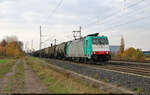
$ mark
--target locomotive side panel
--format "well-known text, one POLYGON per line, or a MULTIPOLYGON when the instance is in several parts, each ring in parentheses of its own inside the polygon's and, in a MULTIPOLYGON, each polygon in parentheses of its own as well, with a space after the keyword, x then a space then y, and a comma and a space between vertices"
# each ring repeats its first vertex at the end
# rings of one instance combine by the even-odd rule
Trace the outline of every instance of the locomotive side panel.
POLYGON ((83 46, 84 40, 75 40, 71 42, 68 42, 67 48, 66 52, 67 50, 67 57, 85 57, 84 50, 83 46))

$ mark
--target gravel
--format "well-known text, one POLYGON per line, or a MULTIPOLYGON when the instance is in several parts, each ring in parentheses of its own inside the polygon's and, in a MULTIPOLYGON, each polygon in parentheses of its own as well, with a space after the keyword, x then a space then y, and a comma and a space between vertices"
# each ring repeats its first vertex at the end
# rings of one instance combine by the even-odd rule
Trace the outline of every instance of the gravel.
POLYGON ((150 78, 146 77, 138 76, 125 73, 115 72, 102 69, 98 69, 84 65, 76 64, 69 64, 73 62, 65 61, 50 59, 47 60, 47 61, 52 64, 62 67, 65 69, 67 69, 75 72, 78 73, 91 77, 95 79, 111 83, 115 85, 119 85, 123 87, 128 88, 131 90, 137 89, 141 89, 146 93, 150 93, 150 78))

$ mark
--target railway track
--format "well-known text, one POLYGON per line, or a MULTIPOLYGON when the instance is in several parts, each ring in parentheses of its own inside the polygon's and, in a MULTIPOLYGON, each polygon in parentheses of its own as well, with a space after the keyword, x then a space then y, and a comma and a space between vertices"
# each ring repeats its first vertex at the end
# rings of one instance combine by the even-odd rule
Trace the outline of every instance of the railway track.
POLYGON ((144 76, 146 76, 150 77, 150 65, 148 65, 142 64, 144 65, 140 64, 126 64, 124 63, 120 64, 116 63, 115 65, 114 61, 112 64, 110 61, 108 65, 107 63, 102 65, 98 64, 88 64, 80 63, 72 62, 72 64, 78 64, 83 65, 97 69, 101 69, 102 68, 103 69, 116 71, 121 72, 133 74, 144 76))
POLYGON ((131 73, 144 76, 150 76, 150 66, 139 66, 133 65, 135 66, 131 65, 132 66, 128 65, 130 66, 118 65, 114 65, 110 64, 108 65, 103 65, 99 66, 95 65, 92 67, 99 69, 101 68, 111 70, 123 72, 127 73, 131 73))
POLYGON ((128 62, 122 61, 111 61, 113 60, 109 61, 111 64, 115 64, 118 65, 116 64, 129 65, 134 65, 139 66, 137 65, 144 66, 145 65, 146 66, 150 66, 150 63, 146 63, 142 62, 144 63, 138 62, 132 62, 126 61, 128 62))

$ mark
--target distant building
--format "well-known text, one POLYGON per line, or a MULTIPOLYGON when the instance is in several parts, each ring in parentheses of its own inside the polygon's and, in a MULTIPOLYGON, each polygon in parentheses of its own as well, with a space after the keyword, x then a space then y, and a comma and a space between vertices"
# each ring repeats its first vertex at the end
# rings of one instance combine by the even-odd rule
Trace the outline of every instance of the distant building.
POLYGON ((119 54, 120 48, 120 46, 116 45, 110 45, 110 49, 111 53, 119 54))
POLYGON ((145 54, 143 55, 150 55, 150 51, 141 51, 145 54))

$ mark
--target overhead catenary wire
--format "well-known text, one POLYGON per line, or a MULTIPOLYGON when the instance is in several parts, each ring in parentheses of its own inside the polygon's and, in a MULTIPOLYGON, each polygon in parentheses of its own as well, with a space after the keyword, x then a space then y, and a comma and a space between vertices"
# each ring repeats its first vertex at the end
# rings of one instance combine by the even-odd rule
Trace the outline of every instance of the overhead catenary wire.
MULTIPOLYGON (((98 21, 100 16, 98 15, 94 17, 93 16, 90 20, 89 18, 89 23, 85 25, 86 27, 86 25, 94 23, 98 21), (93 21, 93 22, 92 23, 92 21, 93 21)), ((110 14, 109 13, 107 17, 110 16, 111 16, 118 12, 119 11, 114 11, 114 12, 110 14)), ((127 0, 124 0, 124 4, 125 3, 127 0)), ((131 1, 130 0, 130 2, 131 2, 131 1)), ((126 5, 124 5, 124 6, 125 6, 126 5)), ((105 20, 105 17, 104 18, 105 20)))
POLYGON ((51 40, 56 36, 52 35, 54 36, 50 36, 52 37, 42 42, 43 43, 45 43, 49 41, 53 41, 51 40))
POLYGON ((54 10, 53 10, 51 14, 52 16, 61 5, 63 1, 64 0, 60 0, 60 1, 54 10))
MULTIPOLYGON (((110 19, 110 18, 119 14, 123 11, 121 10, 117 10, 119 11, 116 11, 112 13, 107 16, 105 16, 101 22, 103 22, 108 19, 110 19)), ((94 25, 100 21, 101 20, 97 20, 97 21, 90 23, 89 23, 83 26, 85 27, 83 28, 87 27, 85 28, 89 27, 88 28, 94 25)), ((134 7, 144 1, 145 0, 141 0, 133 4, 128 6, 127 8, 131 8, 134 7)))
MULTIPOLYGON (((54 10, 53 10, 51 15, 49 16, 52 16, 61 5, 63 1, 64 0, 60 0, 60 1, 54 10)), ((140 3, 138 2, 137 2, 129 6, 128 5, 128 9, 130 7, 134 7, 138 4, 140 3)), ((108 19, 111 17, 116 15, 116 11, 114 14, 115 15, 110 15, 107 17, 105 17, 104 22, 107 18, 108 19), (110 17, 109 18, 109 16, 110 16, 110 17)), ((145 0, 142 0, 139 2, 143 1, 145 0)), ((117 12, 117 14, 118 14, 118 13, 117 12)), ((97 23, 97 22, 96 21, 96 23, 97 23)))
MULTIPOLYGON (((149 4, 145 4, 147 5, 145 6, 141 8, 136 9, 136 12, 135 10, 127 11, 131 13, 127 14, 121 14, 121 17, 117 17, 120 18, 134 15, 133 13, 137 13, 136 14, 143 11, 143 9, 144 7, 144 9, 149 7, 149 4), (132 11, 133 11, 133 12, 132 13, 132 11)), ((130 8, 132 6, 134 6, 138 4, 140 3, 136 3, 131 5, 130 4, 130 8)), ((103 23, 98 24, 101 25, 105 23, 107 23, 105 22, 103 23)), ((111 24, 114 25, 115 25, 116 23, 111 24)), ((110 21, 106 22, 108 23, 110 22, 110 21)), ((121 23, 119 22, 117 23, 118 26, 118 23, 121 23)), ((88 28, 90 27, 89 25, 88 28)), ((104 21, 103 19, 102 21, 104 21)), ((142 0, 142 1, 143 1, 144 0, 142 0)), ((106 19, 107 19, 107 18, 106 17, 106 19)), ((119 19, 118 18, 118 20, 119 20, 119 19)), ((130 22, 130 21, 129 20, 129 22, 130 22)), ((120 24, 120 26, 121 26, 121 25, 120 24)), ((114 27, 115 27, 116 26, 114 26, 114 27)), ((106 30, 106 29, 105 28, 105 30, 106 30)))
MULTIPOLYGON (((115 12, 103 18, 104 19, 100 22, 104 22, 109 19, 113 17, 122 13, 124 11, 121 10, 119 10, 115 12)), ((137 5, 144 1, 145 0, 141 0, 137 2, 126 7, 129 8, 135 7, 135 5, 137 5)), ((101 20, 99 20, 95 22, 95 24, 99 22, 101 20)), ((87 27, 89 27, 88 25, 87 27)), ((94 26, 94 23, 93 24, 94 26)))
MULTIPOLYGON (((42 23, 41 25, 46 25, 47 18, 48 19, 52 18, 51 17, 57 10, 61 5, 63 2, 63 0, 60 0, 58 4, 56 6, 47 17, 42 23)), ((41 44, 46 42, 51 40, 49 39, 46 40, 43 42, 42 43, 40 39, 40 47, 41 49, 41 44)), ((41 35, 40 38, 43 37, 48 37, 50 35, 41 35)))
MULTIPOLYGON (((134 16, 136 13, 136 15, 140 14, 145 11, 145 9, 150 7, 148 4, 148 6, 141 8, 136 11, 131 11, 130 10, 131 14, 120 15, 122 16, 118 17, 119 18, 114 20, 116 21, 112 23, 110 23, 110 20, 109 23, 109 24, 114 25, 120 23, 120 18, 122 18, 129 17, 127 18, 134 16)), ((109 22, 104 22, 104 23, 97 24, 97 25, 101 25, 107 23, 109 22)))
POLYGON ((63 0, 60 0, 58 4, 56 6, 47 17, 47 18, 44 20, 43 25, 46 23, 47 19, 51 19, 49 18, 53 16, 53 15, 62 4, 63 2, 63 0))
POLYGON ((131 24, 136 22, 150 18, 150 14, 149 16, 146 16, 132 20, 127 22, 116 25, 113 26, 109 28, 102 30, 104 31, 113 29, 123 25, 131 24))

